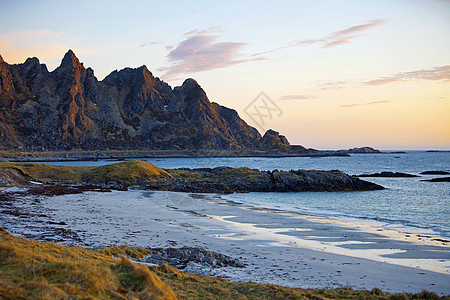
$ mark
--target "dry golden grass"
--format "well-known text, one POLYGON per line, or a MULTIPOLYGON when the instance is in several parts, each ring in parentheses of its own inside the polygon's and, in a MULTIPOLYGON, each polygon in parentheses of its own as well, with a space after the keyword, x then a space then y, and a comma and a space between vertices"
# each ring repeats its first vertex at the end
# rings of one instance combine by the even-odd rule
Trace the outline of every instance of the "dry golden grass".
POLYGON ((145 161, 137 160, 131 160, 129 161, 96 167, 89 172, 86 179, 92 183, 108 183, 112 181, 116 181, 130 185, 136 184, 141 181, 146 182, 144 181, 158 180, 164 178, 171 177, 171 175, 165 170, 145 161))
POLYGON ((36 163, 0 162, 0 169, 14 169, 19 171, 28 178, 34 181, 41 182, 45 184, 59 183, 66 184, 79 184, 83 182, 87 182, 97 184, 104 184, 114 182, 127 186, 154 180, 160 180, 171 176, 168 172, 148 162, 137 160, 132 160, 98 167, 82 166, 65 166, 36 163))
POLYGON ((176 299, 173 291, 145 266, 134 264, 125 258, 120 261, 95 251, 79 247, 60 246, 50 243, 43 243, 12 236, 0 228, 0 299, 60 299, 64 298, 97 299, 176 299), (131 282, 139 282, 139 284, 128 284, 131 282))
POLYGON ((83 178, 92 170, 92 167, 75 167, 67 166, 51 165, 36 163, 29 163, 7 162, 0 162, 0 168, 10 168, 19 170, 23 174, 32 180, 40 182, 47 184, 56 183, 54 182, 63 183, 77 183, 82 182, 83 178))

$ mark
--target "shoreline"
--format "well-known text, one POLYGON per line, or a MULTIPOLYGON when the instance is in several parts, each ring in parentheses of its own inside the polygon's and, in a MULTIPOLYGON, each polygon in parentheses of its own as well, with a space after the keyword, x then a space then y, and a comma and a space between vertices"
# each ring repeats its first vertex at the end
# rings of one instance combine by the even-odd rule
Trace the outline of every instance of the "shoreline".
POLYGON ((365 228, 363 230, 374 232, 392 238, 401 240, 428 244, 437 246, 450 244, 450 237, 444 234, 448 231, 443 230, 441 231, 435 228, 429 227, 424 227, 405 224, 398 220, 379 220, 368 217, 360 217, 334 211, 324 211, 319 209, 305 208, 299 211, 292 210, 288 207, 277 206, 267 207, 263 207, 256 203, 248 204, 241 202, 234 201, 231 197, 237 194, 229 194, 225 195, 220 195, 228 201, 233 204, 251 209, 264 211, 272 213, 283 213, 296 215, 318 222, 329 222, 339 224, 345 227, 365 228))
MULTIPOLYGON (((191 246, 202 247, 239 259, 248 266, 239 270, 230 267, 206 269, 193 265, 182 271, 220 276, 233 281, 254 281, 294 287, 331 288, 349 286, 354 288, 371 290, 376 287, 388 292, 418 292, 425 289, 442 294, 450 294, 448 283, 450 279, 450 247, 433 245, 394 239, 383 235, 376 230, 372 232, 337 222, 329 218, 310 215, 304 215, 260 209, 251 209, 231 203, 213 194, 194 194, 132 190, 126 192, 114 191, 110 193, 88 192, 80 194, 48 197, 40 197, 38 203, 30 204, 31 199, 26 197, 17 201, 17 211, 28 211, 32 217, 28 221, 24 220, 7 229, 13 233, 42 240, 62 237, 48 235, 48 228, 69 229, 75 236, 59 243, 76 243, 96 248, 116 244, 154 248, 191 246), (441 273, 428 270, 431 262, 437 266, 441 273), (34 216, 35 211, 48 217, 34 216), (391 262, 402 262, 405 267, 391 262), (428 258, 420 261, 417 256, 428 258)), ((6 227, 13 225, 2 215, 6 227)))
POLYGON ((118 161, 136 159, 163 158, 203 158, 252 157, 268 157, 272 158, 283 157, 309 157, 313 158, 328 157, 350 157, 350 154, 385 154, 388 152, 372 152, 366 153, 352 152, 349 150, 324 150, 308 149, 304 151, 298 151, 294 149, 287 151, 266 151, 254 149, 232 150, 209 150, 205 149, 191 150, 78 150, 56 151, 30 151, 8 150, 0 150, 0 161, 29 162, 44 162, 85 161, 114 160, 118 161))

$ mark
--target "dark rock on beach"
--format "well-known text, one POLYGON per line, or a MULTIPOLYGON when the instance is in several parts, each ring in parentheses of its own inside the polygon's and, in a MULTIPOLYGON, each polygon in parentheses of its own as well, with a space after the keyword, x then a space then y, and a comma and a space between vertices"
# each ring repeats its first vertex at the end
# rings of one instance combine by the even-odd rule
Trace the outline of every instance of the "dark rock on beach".
POLYGON ((411 174, 404 173, 398 172, 388 172, 384 171, 384 172, 369 174, 365 174, 357 175, 357 177, 419 177, 419 176, 411 174))
POLYGON ((173 267, 180 269, 184 269, 190 262, 206 265, 212 267, 233 267, 244 268, 245 266, 242 262, 229 256, 224 255, 217 252, 210 251, 200 248, 183 247, 184 248, 159 248, 151 249, 153 253, 146 257, 144 261, 147 263, 151 263, 160 265, 165 263, 173 267))

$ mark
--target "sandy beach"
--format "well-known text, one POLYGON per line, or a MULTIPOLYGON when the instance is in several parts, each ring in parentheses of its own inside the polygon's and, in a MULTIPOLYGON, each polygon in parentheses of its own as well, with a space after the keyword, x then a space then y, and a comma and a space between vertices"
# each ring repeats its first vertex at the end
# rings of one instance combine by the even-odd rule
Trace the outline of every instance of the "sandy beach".
POLYGON ((371 289, 376 287, 388 292, 418 292, 425 289, 444 295, 450 294, 450 246, 448 242, 424 236, 385 230, 367 225, 355 224, 325 217, 251 207, 224 200, 220 195, 208 194, 194 194, 132 190, 128 191, 113 191, 109 193, 87 192, 80 194, 34 198, 29 196, 16 199, 14 203, 14 211, 23 215, 18 218, 12 214, 1 214, 0 226, 15 234, 42 240, 53 240, 65 244, 78 244, 93 247, 123 244, 146 247, 201 247, 240 259, 247 267, 207 268, 191 263, 184 271, 219 276, 235 281, 250 281, 276 284, 293 287, 320 288, 351 287, 357 289, 371 289))

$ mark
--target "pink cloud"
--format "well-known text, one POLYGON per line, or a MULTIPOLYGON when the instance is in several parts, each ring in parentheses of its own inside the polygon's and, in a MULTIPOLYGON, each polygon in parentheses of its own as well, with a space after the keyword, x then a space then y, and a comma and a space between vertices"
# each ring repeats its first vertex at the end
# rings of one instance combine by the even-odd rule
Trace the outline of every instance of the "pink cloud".
POLYGON ((337 46, 349 43, 349 41, 362 35, 361 33, 368 30, 381 25, 387 22, 387 20, 381 19, 377 19, 368 22, 368 23, 352 26, 346 29, 334 32, 325 37, 317 39, 310 39, 297 41, 288 45, 278 47, 271 50, 261 52, 253 54, 252 56, 259 56, 265 54, 273 53, 283 49, 295 47, 301 47, 308 46, 316 44, 321 44, 323 48, 328 48, 337 46))
POLYGON ((384 77, 366 82, 366 84, 371 85, 380 85, 406 81, 411 80, 437 80, 450 81, 450 65, 446 65, 444 66, 436 67, 429 69, 425 69, 414 71, 404 72, 398 73, 392 76, 388 77, 384 77))
POLYGON ((187 38, 178 44, 167 56, 172 65, 168 67, 159 69, 166 72, 162 77, 166 79, 171 79, 176 78, 178 74, 188 74, 207 71, 219 68, 222 68, 246 62, 258 60, 262 60, 264 58, 242 58, 240 51, 248 44, 236 42, 216 42, 219 36, 199 35, 195 35, 187 38))
POLYGON ((337 36, 335 37, 343 36, 354 35, 353 34, 362 32, 372 28, 383 24, 387 22, 386 20, 382 19, 376 19, 364 24, 356 25, 340 31, 338 31, 332 34, 332 36, 337 36))

